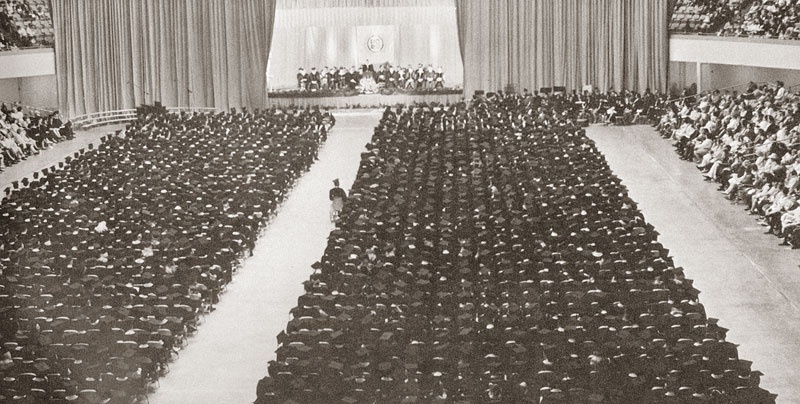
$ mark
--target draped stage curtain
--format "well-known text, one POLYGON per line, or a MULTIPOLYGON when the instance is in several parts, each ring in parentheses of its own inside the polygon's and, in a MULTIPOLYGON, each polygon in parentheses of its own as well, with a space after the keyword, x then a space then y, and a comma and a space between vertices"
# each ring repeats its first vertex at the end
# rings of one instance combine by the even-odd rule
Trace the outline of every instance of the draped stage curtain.
POLYGON ((454 7, 454 0, 278 0, 277 9, 308 8, 321 8, 344 7, 440 7, 445 6, 454 7))
POLYGON ((384 62, 402 66, 423 64, 443 67, 447 87, 460 86, 462 82, 463 72, 459 47, 455 4, 453 0, 278 0, 276 14, 272 52, 269 58, 268 79, 270 89, 292 89, 296 87, 296 74, 299 66, 306 69, 339 66, 349 67, 363 64, 368 60, 375 65, 384 62), (378 34, 383 40, 384 48, 378 52, 368 50, 366 46, 367 39, 378 34))
POLYGON ((667 90, 668 44, 668 15, 667 0, 456 0, 460 46, 464 67, 464 88, 467 96, 480 89, 488 91, 501 90, 509 83, 532 91, 543 87, 564 86, 568 89, 580 89, 588 83, 604 91, 611 88, 618 89, 643 90, 648 87, 654 90, 667 90))
POLYGON ((71 116, 94 112, 130 108, 159 101, 168 106, 216 107, 222 109, 242 106, 254 108, 266 106, 266 67, 272 37, 276 0, 52 0, 59 105, 63 114, 71 116))

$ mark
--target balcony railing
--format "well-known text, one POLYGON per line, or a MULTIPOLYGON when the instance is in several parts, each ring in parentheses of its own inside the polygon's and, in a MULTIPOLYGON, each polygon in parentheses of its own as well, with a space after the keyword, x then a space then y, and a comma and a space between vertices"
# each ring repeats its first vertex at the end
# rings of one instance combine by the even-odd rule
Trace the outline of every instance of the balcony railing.
MULTIPOLYGON (((131 122, 136 120, 137 116, 136 109, 125 109, 121 110, 106 111, 77 116, 72 119, 73 125, 77 128, 87 129, 100 126, 131 122)), ((218 109, 210 107, 167 107, 167 111, 173 113, 189 112, 210 113, 215 113, 218 109)))

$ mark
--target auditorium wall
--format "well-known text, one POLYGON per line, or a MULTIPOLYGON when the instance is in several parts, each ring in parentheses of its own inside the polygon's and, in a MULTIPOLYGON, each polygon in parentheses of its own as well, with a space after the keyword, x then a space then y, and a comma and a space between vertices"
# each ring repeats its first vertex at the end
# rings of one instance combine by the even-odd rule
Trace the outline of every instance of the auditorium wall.
POLYGON ((57 89, 56 75, 48 75, 46 76, 37 76, 21 78, 18 79, 20 95, 20 102, 25 105, 46 109, 58 110, 57 89))
POLYGON ((0 102, 18 102, 25 105, 43 109, 56 110, 58 104, 57 100, 56 83, 56 79, 55 75, 48 75, 46 76, 38 76, 18 78, 12 78, 0 79, 0 102))
POLYGON ((448 88, 463 83, 463 72, 458 39, 455 5, 451 0, 407 3, 412 5, 379 5, 371 7, 352 7, 346 6, 314 7, 307 3, 301 3, 299 7, 282 7, 287 2, 279 2, 276 10, 275 27, 267 72, 269 90, 296 88, 296 72, 301 66, 308 70, 312 67, 337 66, 349 67, 364 64, 367 60, 374 65, 384 62, 402 66, 424 64, 443 68, 448 88), (380 37, 382 45, 368 48, 367 41, 374 37, 380 37))
POLYGON ((18 102, 25 105, 46 109, 56 109, 58 104, 57 99, 54 53, 52 48, 43 48, 39 49, 21 50, 0 53, 0 102, 18 102))
POLYGON ((800 41, 779 40, 758 38, 738 38, 692 35, 673 35, 670 39, 670 69, 669 76, 671 89, 679 89, 696 83, 700 91, 723 88, 742 89, 750 82, 773 82, 780 79, 788 86, 800 85, 800 41))
POLYGON ((696 63, 670 61, 669 66, 669 72, 668 76, 669 84, 668 88, 671 95, 676 96, 681 93, 683 89, 697 83, 696 67, 696 63))
POLYGON ((792 69, 782 69, 753 66, 732 65, 713 63, 674 62, 670 63, 670 92, 675 95, 685 88, 697 83, 700 91, 715 89, 722 89, 741 90, 746 87, 749 82, 764 83, 773 83, 779 80, 784 82, 786 86, 792 87, 794 91, 800 90, 800 70, 792 69))
POLYGON ((10 79, 0 79, 0 102, 18 102, 20 97, 19 90, 19 86, 18 79, 14 78, 10 79))
POLYGON ((800 70, 779 69, 750 66, 727 65, 721 64, 703 64, 702 69, 702 81, 704 89, 712 89, 723 88, 731 86, 743 87, 750 82, 768 82, 772 83, 779 80, 784 82, 788 86, 795 86, 800 84, 800 70))
POLYGON ((26 77, 44 75, 51 75, 55 74, 55 56, 52 48, 41 48, 39 49, 19 50, 0 53, 0 79, 22 77, 26 77))
POLYGON ((797 69, 800 65, 800 41, 757 38, 720 37, 712 36, 688 35, 671 35, 669 42, 669 56, 671 61, 720 64, 763 67, 778 69, 797 69))

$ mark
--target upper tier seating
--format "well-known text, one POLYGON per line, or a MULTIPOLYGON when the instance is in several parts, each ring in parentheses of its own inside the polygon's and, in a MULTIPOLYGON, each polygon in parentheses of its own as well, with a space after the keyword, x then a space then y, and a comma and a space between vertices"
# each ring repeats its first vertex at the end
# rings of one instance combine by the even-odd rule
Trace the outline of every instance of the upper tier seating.
POLYGON ((671 18, 669 26, 670 32, 681 32, 710 33, 717 32, 722 26, 740 13, 743 1, 739 0, 678 0, 675 5, 671 18))
POLYGON ((722 30, 722 34, 744 36, 755 36, 784 39, 800 39, 800 2, 793 0, 755 0, 749 10, 743 16, 740 24, 729 24, 722 30))
POLYGON ((671 33, 715 33, 719 35, 763 37, 782 39, 800 39, 800 1, 794 0, 679 0, 676 5, 671 18, 669 29, 671 33))
POLYGON ((5 0, 0 2, 0 51, 18 48, 24 48, 53 45, 53 25, 47 0, 5 0))

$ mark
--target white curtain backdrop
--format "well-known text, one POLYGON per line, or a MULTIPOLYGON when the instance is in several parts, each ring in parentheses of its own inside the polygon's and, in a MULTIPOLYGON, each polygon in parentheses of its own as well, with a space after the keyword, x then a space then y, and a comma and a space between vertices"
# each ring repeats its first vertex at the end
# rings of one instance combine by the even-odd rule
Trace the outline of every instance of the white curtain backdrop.
POLYGON ((461 86, 463 82, 463 70, 458 39, 455 3, 451 1, 420 2, 412 6, 379 4, 374 6, 353 7, 348 4, 336 5, 320 2, 324 7, 313 7, 306 3, 295 3, 279 2, 277 7, 271 52, 267 70, 269 90, 290 89, 296 86, 296 72, 301 66, 308 70, 312 67, 319 69, 325 66, 358 66, 369 60, 373 65, 386 61, 396 65, 431 64, 435 67, 443 66, 447 87, 461 86), (384 42, 384 48, 378 52, 369 51, 365 42, 373 35, 380 35, 384 42))

